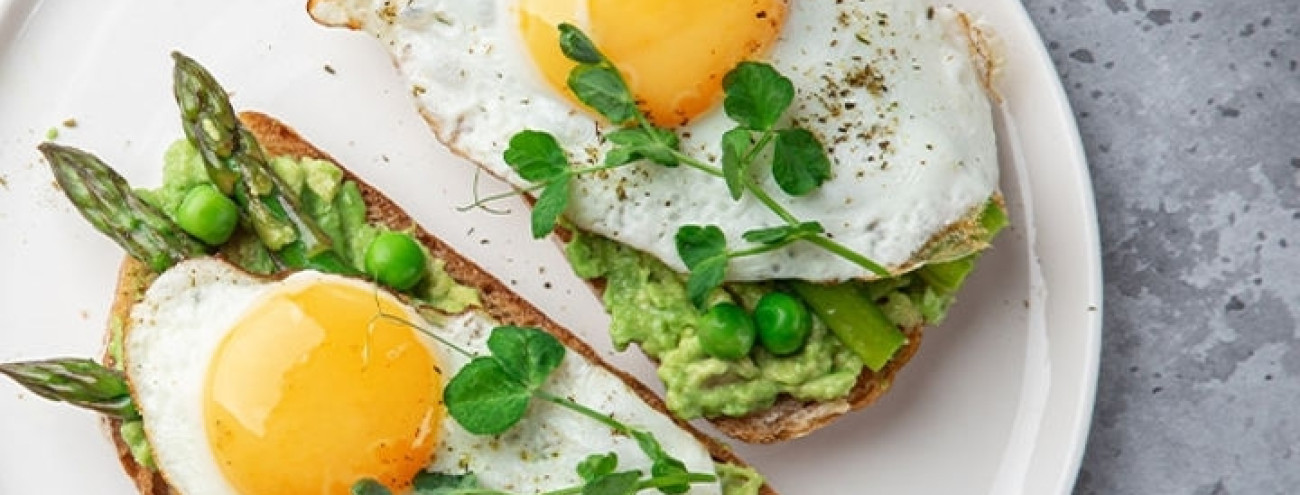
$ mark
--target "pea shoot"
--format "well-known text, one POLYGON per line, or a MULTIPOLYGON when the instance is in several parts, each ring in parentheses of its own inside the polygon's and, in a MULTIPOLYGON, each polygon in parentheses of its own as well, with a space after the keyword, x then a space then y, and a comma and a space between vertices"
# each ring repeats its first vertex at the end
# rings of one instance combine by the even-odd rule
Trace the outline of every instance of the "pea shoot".
MULTIPOLYGON (((536 328, 502 326, 494 328, 487 339, 488 355, 475 355, 417 326, 421 331, 458 353, 471 358, 447 384, 443 397, 449 415, 466 430, 476 435, 499 435, 509 430, 523 419, 532 400, 536 399, 552 403, 575 412, 634 440, 653 464, 648 475, 637 470, 618 470, 618 459, 614 453, 591 454, 574 469, 583 481, 583 485, 549 492, 544 495, 580 494, 628 495, 652 488, 668 495, 688 492, 691 483, 717 482, 715 474, 690 472, 683 462, 668 454, 651 432, 622 423, 611 416, 569 399, 547 392, 543 387, 551 375, 561 365, 567 350, 553 335, 536 328)), ((413 494, 418 495, 510 495, 510 492, 481 488, 473 474, 421 473, 413 482, 413 494)), ((362 479, 352 486, 353 495, 391 495, 387 488, 374 480, 362 479)))
MULTIPOLYGON (((752 246, 731 250, 720 228, 713 225, 684 225, 674 234, 678 254, 689 270, 688 295, 697 308, 703 308, 709 294, 725 280, 729 260, 773 251, 799 241, 807 241, 883 277, 891 276, 887 269, 828 237, 820 222, 800 220, 758 183, 756 170, 766 167, 783 193, 794 198, 815 192, 831 175, 831 163, 819 138, 807 129, 783 126, 782 119, 795 97, 793 83, 767 63, 743 61, 724 77, 724 112, 737 125, 722 135, 720 166, 687 155, 679 149, 679 137, 671 130, 654 126, 642 112, 621 73, 584 33, 570 24, 559 25, 561 52, 576 64, 566 83, 577 99, 620 128, 605 135, 612 145, 601 165, 572 168, 563 149, 550 133, 528 129, 512 136, 503 159, 521 178, 533 184, 521 192, 540 192, 532 212, 531 227, 535 239, 551 233, 568 204, 573 177, 630 164, 642 160, 667 167, 687 166, 724 180, 733 201, 749 193, 782 221, 782 225, 753 229, 741 235, 752 246)), ((497 196, 477 201, 472 207, 502 197, 497 196)))

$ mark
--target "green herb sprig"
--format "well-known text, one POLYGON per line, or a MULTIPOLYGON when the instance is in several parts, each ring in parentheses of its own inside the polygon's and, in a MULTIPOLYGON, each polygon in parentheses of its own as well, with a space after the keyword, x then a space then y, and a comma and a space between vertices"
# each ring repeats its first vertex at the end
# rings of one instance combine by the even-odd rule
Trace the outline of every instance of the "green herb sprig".
POLYGON ((612 146, 601 165, 573 169, 555 137, 543 131, 527 130, 514 134, 504 155, 505 162, 531 186, 516 192, 476 201, 471 207, 514 194, 542 190, 532 211, 531 226, 535 239, 551 233, 569 201, 571 178, 644 160, 668 167, 688 166, 724 180, 732 200, 740 200, 747 192, 782 220, 782 225, 753 229, 741 235, 752 247, 730 250, 722 231, 715 225, 684 225, 674 234, 678 254, 691 273, 687 282, 688 295, 697 307, 703 307, 710 293, 724 281, 729 260, 771 251, 805 240, 885 278, 891 275, 884 267, 828 237, 820 222, 800 220, 760 186, 755 171, 762 161, 768 161, 774 182, 789 196, 804 196, 817 190, 831 176, 830 161, 820 140, 808 129, 778 125, 796 96, 792 82, 768 64, 749 61, 741 62, 723 78, 724 111, 737 125, 721 137, 721 166, 708 163, 679 151, 679 138, 673 131, 655 126, 636 105, 636 100, 616 66, 576 26, 560 24, 560 49, 575 65, 566 83, 578 100, 621 128, 605 135, 612 146))
MULTIPOLYGON (((582 485, 549 492, 544 495, 582 494, 587 495, 627 495, 651 488, 666 494, 679 494, 688 491, 691 483, 711 482, 718 480, 714 474, 690 472, 683 462, 667 453, 651 432, 622 423, 610 416, 569 399, 548 392, 542 388, 566 356, 566 348, 554 336, 539 329, 513 326, 501 326, 493 329, 487 340, 488 354, 477 356, 418 326, 419 330, 447 345, 454 351, 472 359, 449 381, 442 395, 450 416, 467 431, 480 435, 497 435, 507 431, 523 419, 532 400, 542 400, 576 412, 634 440, 652 463, 649 475, 636 470, 617 471, 618 459, 614 453, 596 454, 587 457, 574 469, 583 481, 582 485)), ((480 488, 473 474, 454 475, 424 473, 414 480, 414 494, 422 495, 508 495, 509 492, 480 488)), ((378 482, 369 479, 359 481, 351 488, 354 495, 389 495, 388 489, 378 482)))
MULTIPOLYGON (((659 489, 684 483, 712 481, 716 478, 711 475, 692 474, 641 479, 638 471, 613 472, 618 461, 614 453, 593 455, 579 464, 598 463, 600 470, 581 475, 586 482, 582 485, 544 492, 539 495, 631 495, 647 489, 659 489)), ((412 484, 411 495, 516 495, 516 493, 482 487, 474 473, 454 474, 423 472, 417 474, 412 484)), ((392 495, 391 489, 372 479, 362 479, 351 486, 351 495, 392 495)))

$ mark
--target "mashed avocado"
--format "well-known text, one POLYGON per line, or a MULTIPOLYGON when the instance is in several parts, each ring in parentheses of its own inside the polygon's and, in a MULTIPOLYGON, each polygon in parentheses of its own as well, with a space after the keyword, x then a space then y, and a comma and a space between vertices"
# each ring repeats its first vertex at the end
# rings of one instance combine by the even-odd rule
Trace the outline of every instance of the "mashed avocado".
MULTIPOLYGON (((810 337, 802 350, 789 356, 776 357, 759 348, 744 359, 731 361, 714 358, 704 353, 695 334, 699 313, 689 301, 681 277, 655 258, 595 235, 577 234, 567 248, 568 257, 578 275, 585 278, 606 278, 604 302, 612 317, 610 332, 617 347, 621 349, 635 342, 649 355, 660 362, 659 375, 665 384, 667 406, 678 416, 686 419, 724 415, 739 416, 768 407, 783 393, 805 400, 824 401, 847 396, 864 364, 819 322, 815 322, 810 337)), ((750 307, 772 286, 764 284, 729 284, 727 293, 719 292, 718 298, 738 299, 737 303, 750 307)))
POLYGON ((764 478, 754 469, 727 463, 714 464, 723 489, 723 495, 752 495, 758 493, 764 482, 764 478))
MULTIPOLYGON (((306 158, 300 160, 284 157, 272 157, 269 164, 274 173, 281 178, 291 194, 297 197, 305 214, 311 217, 330 239, 335 249, 359 271, 364 271, 364 254, 371 241, 388 228, 366 222, 366 206, 356 183, 344 179, 342 170, 328 161, 306 158)), ((136 191, 141 197, 173 218, 186 193, 194 186, 210 182, 199 152, 187 140, 177 140, 164 154, 163 184, 157 189, 136 191)), ((426 250, 426 273, 421 282, 409 292, 413 297, 442 312, 457 313, 480 303, 477 290, 458 284, 445 272, 445 261, 429 256, 426 250)), ((247 232, 239 231, 219 249, 227 259, 252 273, 267 274, 275 272, 277 268, 270 254, 257 237, 247 232)))
MULTIPOLYGON (((848 395, 865 363, 816 317, 808 341, 801 350, 789 356, 777 357, 758 346, 745 358, 732 361, 713 358, 702 350, 696 334, 700 313, 688 300, 683 277, 655 258, 603 237, 577 232, 566 249, 568 258, 580 278, 605 278, 604 303, 612 318, 610 332, 616 348, 624 349, 633 342, 659 363, 658 375, 665 385, 667 407, 681 418, 741 416, 770 407, 782 394, 809 401, 828 401, 848 395)), ((1005 213, 996 198, 975 211, 923 253, 930 262, 915 271, 893 278, 867 282, 847 282, 869 303, 874 303, 889 321, 900 327, 939 324, 981 252, 1006 222, 1005 213)), ((751 309, 765 293, 778 289, 775 283, 727 283, 710 304, 730 300, 751 309)))
MULTIPOLYGON (((145 468, 151 470, 156 469, 151 447, 145 435, 142 417, 123 421, 119 424, 118 433, 136 463, 145 468)), ((123 342, 125 335, 125 327, 121 317, 115 316, 110 319, 109 327, 110 335, 107 348, 107 353, 111 360, 112 369, 119 372, 124 372, 123 342)))

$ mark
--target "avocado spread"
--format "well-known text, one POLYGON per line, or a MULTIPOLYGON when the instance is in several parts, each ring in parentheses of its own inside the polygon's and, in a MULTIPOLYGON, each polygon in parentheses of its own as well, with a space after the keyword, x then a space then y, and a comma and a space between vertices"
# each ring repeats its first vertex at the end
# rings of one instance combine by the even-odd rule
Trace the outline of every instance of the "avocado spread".
MULTIPOLYGON (((622 349, 635 342, 651 357, 661 362, 658 373, 666 388, 666 403, 675 414, 686 419, 724 415, 739 416, 768 407, 783 393, 805 400, 826 401, 847 395, 863 367, 862 361, 829 332, 820 321, 815 320, 810 336, 801 351, 779 358, 760 348, 740 360, 724 360, 707 356, 695 336, 700 314, 687 298, 682 277, 653 257, 596 235, 576 234, 567 248, 567 254, 578 275, 585 278, 606 278, 604 302, 612 317, 610 332, 616 347, 622 349)), ((733 283, 715 294, 716 301, 729 300, 751 308, 762 294, 773 289, 769 284, 733 283)))
POLYGON ((753 495, 758 493, 764 482, 764 478, 754 469, 727 463, 717 463, 715 468, 723 490, 723 495, 753 495))
MULTIPOLYGON (((682 418, 741 416, 770 407, 783 394, 805 401, 829 401, 847 396, 865 365, 860 355, 850 350, 820 318, 815 318, 809 338, 800 350, 788 356, 776 356, 757 345, 749 356, 736 360, 717 359, 704 352, 696 335, 701 314, 687 298, 684 277, 654 257, 597 235, 577 231, 566 248, 567 257, 580 278, 605 278, 604 303, 612 318, 610 330, 614 345, 621 350, 633 342, 659 363, 658 375, 665 385, 665 401, 669 409, 682 418)), ((999 201, 992 200, 960 222, 961 233, 942 237, 928 251, 930 263, 906 274, 883 280, 845 282, 868 304, 876 304, 887 320, 900 328, 940 322, 982 250, 1007 221, 999 201)), ((751 310, 765 293, 782 289, 782 282, 728 283, 714 293, 709 305, 729 300, 751 310)))

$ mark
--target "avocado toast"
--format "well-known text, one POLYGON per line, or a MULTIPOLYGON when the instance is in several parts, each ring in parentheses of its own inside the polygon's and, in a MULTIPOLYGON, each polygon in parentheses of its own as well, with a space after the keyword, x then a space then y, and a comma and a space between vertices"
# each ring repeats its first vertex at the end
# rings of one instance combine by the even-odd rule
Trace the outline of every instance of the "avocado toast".
POLYGON ((775 1, 730 5, 715 19, 684 4, 608 17, 595 4, 570 16, 497 2, 482 7, 312 0, 307 9, 321 24, 366 31, 384 43, 436 137, 453 150, 533 198, 532 232, 537 238, 557 230, 576 273, 592 282, 612 316, 611 338, 618 349, 635 344, 657 363, 668 406, 679 418, 707 418, 735 439, 765 443, 797 438, 879 398, 918 347, 923 327, 941 322, 959 287, 1007 218, 997 185, 998 165, 992 114, 998 54, 990 35, 964 13, 911 0, 824 3, 775 1), (667 111, 642 82, 685 79, 688 87, 669 102, 705 100, 693 109, 667 111), (705 61, 711 71, 695 74, 688 67, 714 53, 730 53, 733 33, 710 28, 725 22, 737 32, 755 33, 733 59, 705 61), (796 330, 780 331, 769 308, 786 307, 796 330), (639 29, 659 24, 658 38, 639 29), (691 48, 677 44, 695 34, 691 48))
MULTIPOLYGON (((232 129, 246 141, 232 149, 257 149, 271 160, 271 168, 286 195, 295 195, 305 203, 325 199, 317 189, 322 185, 310 175, 289 180, 293 167, 320 170, 338 195, 327 202, 350 205, 342 216, 361 216, 361 223, 344 236, 326 234, 338 245, 353 245, 352 253, 334 252, 346 262, 364 250, 365 268, 370 270, 369 255, 377 238, 387 232, 397 232, 416 240, 429 258, 423 279, 403 292, 402 298, 415 304, 433 322, 471 312, 506 326, 539 328, 588 363, 616 378, 637 401, 654 409, 663 407, 656 397, 624 373, 608 368, 594 351, 474 264, 413 223, 412 219, 383 194, 358 179, 284 125, 261 113, 242 113, 232 129), (367 242, 351 242, 366 235, 372 238, 367 242)), ((88 154, 57 145, 43 146, 64 189, 89 219, 134 254, 123 263, 112 311, 106 368, 87 371, 109 382, 121 379, 114 370, 131 361, 130 343, 137 326, 148 322, 137 315, 142 295, 147 298, 158 272, 188 262, 185 258, 205 258, 206 247, 176 229, 187 222, 177 217, 178 226, 154 214, 177 215, 163 191, 205 172, 202 148, 181 141, 169 152, 168 179, 158 191, 130 191, 120 177, 88 154), (114 223, 124 215, 140 215, 146 220, 114 223), (117 193, 126 203, 100 202, 117 193), (134 212, 112 209, 130 204, 134 212), (108 224, 101 223, 105 211, 110 212, 108 224), (165 238, 162 244, 148 244, 165 238)), ((72 360, 6 364, 3 371, 41 395, 113 413, 114 433, 123 462, 142 493, 170 493, 173 482, 164 471, 152 471, 152 446, 139 426, 141 409, 132 404, 137 395, 121 396, 112 388, 96 391, 75 387, 66 390, 56 385, 69 369, 72 360), (56 369, 55 375, 41 373, 56 369)), ((241 243, 259 241, 247 224, 220 245, 220 258, 251 271, 260 271, 259 264, 269 261, 268 271, 279 271, 280 265, 298 263, 282 250, 249 248, 241 243)), ((703 436, 680 421, 676 426, 715 454, 718 462, 741 469, 728 474, 744 477, 742 465, 724 446, 703 436)), ((323 230, 331 231, 328 209, 307 206, 300 226, 319 221, 323 230)), ((318 263, 329 249, 307 251, 306 263, 318 263)), ((772 493, 771 486, 760 486, 751 479, 749 491, 772 493)), ((587 472, 588 482, 617 473, 587 472)), ((196 128, 212 137, 211 123, 196 128)), ((337 268, 359 276, 361 268, 337 268)), ((178 66, 193 64, 178 54, 178 66)), ((192 101, 178 93, 183 108, 192 101)), ((601 436, 619 437, 618 428, 601 436)), ((225 94, 213 94, 224 101, 225 94)))

